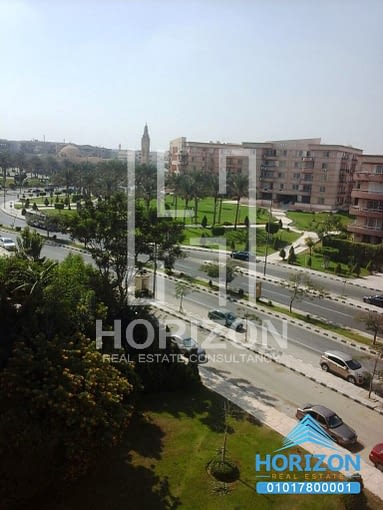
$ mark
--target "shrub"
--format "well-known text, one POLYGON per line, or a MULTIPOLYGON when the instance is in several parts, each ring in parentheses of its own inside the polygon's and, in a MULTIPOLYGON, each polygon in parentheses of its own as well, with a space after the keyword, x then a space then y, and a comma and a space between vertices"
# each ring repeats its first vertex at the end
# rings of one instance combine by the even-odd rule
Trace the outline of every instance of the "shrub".
POLYGON ((279 255, 282 259, 284 261, 286 257, 286 252, 284 248, 282 248, 279 253, 279 255))
POLYGON ((312 266, 312 260, 311 256, 309 256, 307 262, 307 266, 310 267, 312 266))
POLYGON ((25 207, 23 207, 21 211, 21 213, 24 217, 26 215, 26 211, 27 212, 25 207))
POLYGON ((337 264, 334 271, 336 275, 338 275, 342 274, 342 268, 340 263, 337 263, 337 264))
POLYGON ((221 226, 216 226, 212 228, 212 232, 213 236, 217 237, 222 236, 223 236, 225 232, 225 228, 221 226))
POLYGON ((223 461, 220 459, 215 459, 210 462, 209 467, 209 471, 212 476, 218 480, 222 482, 232 483, 238 479, 240 475, 238 467, 232 462, 227 460, 223 461))
POLYGON ((60 210, 64 209, 64 204, 59 202, 56 202, 54 206, 56 208, 54 209, 58 209, 60 210))
POLYGON ((206 215, 202 218, 201 225, 204 229, 205 228, 207 227, 208 221, 206 215))

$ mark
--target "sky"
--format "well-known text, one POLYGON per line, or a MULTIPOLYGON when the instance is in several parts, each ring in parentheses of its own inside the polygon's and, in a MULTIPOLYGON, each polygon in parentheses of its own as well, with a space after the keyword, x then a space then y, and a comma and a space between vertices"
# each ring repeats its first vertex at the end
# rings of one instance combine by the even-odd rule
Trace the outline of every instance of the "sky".
POLYGON ((96 145, 112 148, 139 148, 144 125, 148 123, 152 150, 167 150, 170 140, 183 136, 192 141, 250 142, 321 137, 323 143, 351 145, 368 153, 383 154, 383 0, 156 0, 76 0, 28 0, 0 0, 0 138, 29 140, 34 139, 96 145))

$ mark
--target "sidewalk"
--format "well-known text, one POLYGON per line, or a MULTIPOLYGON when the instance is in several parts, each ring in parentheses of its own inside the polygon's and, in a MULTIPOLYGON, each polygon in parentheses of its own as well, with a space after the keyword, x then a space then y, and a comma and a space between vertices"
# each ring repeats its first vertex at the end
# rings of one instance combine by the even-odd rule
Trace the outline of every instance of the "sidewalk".
MULTIPOLYGON (((251 397, 242 389, 234 385, 228 385, 227 381, 211 371, 207 368, 199 367, 201 378, 205 386, 221 395, 229 400, 265 425, 269 427, 285 437, 298 422, 275 409, 260 402, 253 397, 251 397)), ((360 474, 362 475, 364 486, 372 493, 383 500, 383 474, 376 468, 361 459, 361 465, 360 474)), ((326 449, 318 446, 312 443, 304 443, 305 449, 313 454, 324 454, 328 455, 334 453, 326 449)), ((350 453, 346 450, 342 449, 343 454, 350 453)), ((353 473, 347 472, 343 473, 349 475, 353 473)), ((254 458, 256 453, 254 449, 254 458)))

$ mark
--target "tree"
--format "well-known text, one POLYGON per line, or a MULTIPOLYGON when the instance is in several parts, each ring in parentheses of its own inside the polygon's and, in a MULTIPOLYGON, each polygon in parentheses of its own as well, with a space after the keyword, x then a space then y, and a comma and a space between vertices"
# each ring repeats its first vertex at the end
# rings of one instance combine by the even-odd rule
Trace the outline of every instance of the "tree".
POLYGON ((315 245, 315 242, 313 238, 311 237, 307 237, 305 240, 305 244, 309 250, 309 255, 311 259, 312 256, 312 249, 315 245))
POLYGON ((294 248, 292 245, 289 250, 289 252, 287 260, 288 264, 293 264, 295 263, 297 258, 295 252, 294 248))
POLYGON ((206 228, 207 227, 208 221, 206 215, 202 218, 201 224, 202 228, 206 228))
MULTIPOLYGON (((236 270, 237 266, 234 262, 229 260, 226 264, 225 271, 226 272, 225 289, 227 293, 228 284, 232 282, 236 276, 236 270)), ((205 272, 211 278, 218 278, 220 271, 220 265, 214 262, 210 262, 202 265, 201 270, 205 272)))
POLYGON ((357 316, 357 320, 365 324, 367 330, 372 332, 374 336, 373 341, 373 345, 377 344, 376 343, 377 335, 383 332, 383 314, 375 312, 367 311, 369 312, 360 312, 357 316))
POLYGON ((266 232, 272 235, 276 234, 278 231, 280 227, 278 222, 268 222, 265 224, 265 228, 266 232))
POLYGON ((231 174, 229 180, 229 192, 230 196, 236 200, 236 208, 234 226, 234 228, 236 231, 239 217, 240 199, 248 195, 249 181, 247 176, 243 174, 231 174))
POLYGON ((25 227, 21 233, 21 237, 17 238, 17 249, 18 255, 22 257, 30 260, 36 262, 45 260, 41 257, 41 251, 43 247, 44 243, 44 239, 36 230, 32 230, 28 227, 25 227))
POLYGON ((318 236, 321 241, 327 236, 328 236, 330 232, 339 231, 344 231, 344 228, 340 219, 339 216, 334 215, 330 213, 325 216, 323 221, 317 224, 315 230, 318 236))
POLYGON ((324 298, 328 293, 321 287, 313 282, 309 276, 303 273, 299 272, 294 272, 290 277, 288 282, 282 285, 286 287, 290 290, 290 295, 289 310, 291 314, 292 308, 294 302, 302 300, 304 298, 312 299, 315 297, 324 298))
POLYGON ((279 251, 279 255, 282 259, 284 261, 286 257, 286 252, 284 248, 281 248, 280 253, 279 251))
POLYGON ((194 290, 190 282, 186 282, 181 280, 176 282, 175 289, 175 296, 180 299, 179 308, 179 312, 182 313, 184 312, 183 307, 183 298, 194 290))

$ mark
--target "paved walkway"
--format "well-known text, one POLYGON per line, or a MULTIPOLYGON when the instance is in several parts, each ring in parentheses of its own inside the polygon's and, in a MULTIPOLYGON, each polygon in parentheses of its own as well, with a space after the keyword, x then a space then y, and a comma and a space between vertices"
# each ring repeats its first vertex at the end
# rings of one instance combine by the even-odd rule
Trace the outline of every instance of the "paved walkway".
MULTIPOLYGON (((228 384, 226 380, 222 378, 207 368, 200 367, 200 372, 203 383, 209 388, 226 398, 258 420, 283 436, 287 435, 297 423, 295 420, 289 417, 270 406, 264 404, 253 397, 249 396, 245 391, 237 386, 228 384)), ((378 497, 383 500, 383 473, 373 466, 362 460, 360 472, 362 476, 364 484, 367 489, 378 497)), ((312 454, 322 454, 329 455, 334 452, 311 443, 304 443, 304 448, 312 454)), ((343 455, 350 452, 341 448, 343 455)), ((353 473, 344 471, 345 476, 353 473)), ((254 450, 254 459, 256 452, 255 447, 254 450)), ((271 450, 270 454, 274 453, 271 450)))

